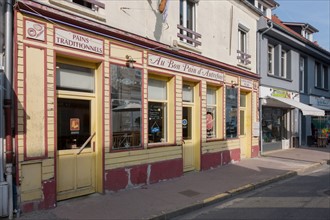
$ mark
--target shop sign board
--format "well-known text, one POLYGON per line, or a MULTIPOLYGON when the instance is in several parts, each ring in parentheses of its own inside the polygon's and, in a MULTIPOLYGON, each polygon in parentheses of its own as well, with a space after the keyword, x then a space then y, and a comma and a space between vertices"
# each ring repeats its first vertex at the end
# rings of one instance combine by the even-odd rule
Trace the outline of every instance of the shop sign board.
POLYGON ((86 51, 98 54, 103 54, 104 42, 101 40, 84 35, 83 35, 69 31, 57 28, 55 28, 55 44, 64 46, 77 49, 86 51))
POLYGON ((317 107, 321 109, 328 110, 330 110, 330 99, 318 97, 311 96, 310 98, 310 102, 312 105, 313 106, 317 107))
POLYGON ((25 36, 28 38, 43 41, 45 41, 45 25, 40 23, 35 22, 30 20, 26 20, 25 23, 25 36))
POLYGON ((243 79, 239 80, 241 81, 240 85, 241 83, 241 86, 249 88, 252 88, 253 86, 253 81, 251 80, 243 79))
POLYGON ((206 78, 220 81, 224 81, 224 74, 216 71, 211 70, 198 66, 168 58, 167 58, 152 54, 148 54, 148 65, 162 68, 192 75, 206 78))
POLYGON ((253 122, 253 126, 252 135, 255 137, 259 137, 260 135, 260 123, 258 122, 253 122))

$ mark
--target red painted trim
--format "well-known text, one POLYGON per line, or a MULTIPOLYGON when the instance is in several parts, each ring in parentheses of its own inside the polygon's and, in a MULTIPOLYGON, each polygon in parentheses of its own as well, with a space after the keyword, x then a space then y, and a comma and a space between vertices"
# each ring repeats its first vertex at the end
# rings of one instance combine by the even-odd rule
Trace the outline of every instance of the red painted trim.
POLYGON ((102 76, 101 80, 102 88, 102 105, 101 109, 102 113, 101 112, 102 120, 102 140, 100 144, 102 144, 102 150, 101 148, 102 156, 102 165, 101 169, 102 175, 101 174, 102 189, 102 193, 104 193, 105 189, 104 185, 105 183, 105 119, 104 121, 105 115, 105 76, 105 62, 103 62, 101 63, 102 67, 102 71, 101 76, 102 76))
POLYGON ((111 82, 112 84, 111 74, 112 76, 111 67, 111 62, 109 62, 109 138, 110 140, 109 153, 113 152, 112 151, 113 140, 112 129, 112 104, 111 97, 112 89, 111 82))
MULTIPOLYGON (((141 110, 141 119, 140 119, 142 124, 141 127, 141 132, 140 136, 142 137, 141 143, 141 147, 144 148, 146 147, 144 141, 144 129, 145 125, 144 118, 144 113, 145 109, 149 109, 148 108, 148 103, 146 108, 144 107, 141 110)), ((145 79, 145 74, 146 74, 144 70, 142 68, 141 70, 141 78, 142 82, 141 87, 141 106, 144 106, 144 99, 145 101, 144 97, 145 79)))
POLYGON ((57 103, 56 84, 56 75, 57 77, 56 70, 56 59, 57 55, 56 51, 53 51, 54 56, 53 57, 53 83, 53 88, 54 94, 53 92, 54 100, 54 179, 56 184, 55 191, 55 195, 57 196, 57 157, 57 103))
POLYGON ((176 131, 177 125, 177 120, 176 122, 177 118, 176 116, 177 108, 176 104, 177 102, 177 87, 176 89, 177 82, 176 84, 177 77, 175 76, 171 79, 174 80, 174 140, 173 140, 176 145, 177 143, 176 144, 177 139, 177 135, 176 131))
MULTIPOLYGON (((113 45, 125 48, 127 49, 136 51, 141 53, 141 58, 142 62, 140 62, 136 61, 136 65, 137 64, 143 65, 144 63, 144 59, 145 57, 143 55, 143 49, 139 48, 129 45, 122 44, 115 42, 111 42, 113 43, 109 43, 109 53, 111 54, 108 56, 115 60, 122 61, 126 62, 126 59, 116 58, 117 57, 112 57, 111 49, 111 45, 113 45)), ((133 56, 132 58, 135 60, 133 56)))
POLYGON ((199 98, 200 114, 200 124, 199 122, 200 129, 199 140, 200 138, 199 149, 199 153, 198 157, 199 155, 200 167, 199 165, 198 170, 201 170, 202 166, 202 138, 203 140, 202 135, 202 116, 203 118, 202 113, 203 108, 202 105, 202 81, 200 81, 198 85, 199 87, 199 98))
POLYGON ((53 29, 53 46, 55 47, 69 49, 79 52, 87 53, 88 54, 92 54, 97 56, 101 56, 104 57, 104 53, 105 45, 104 39, 91 34, 87 34, 86 32, 81 31, 77 31, 72 29, 68 27, 67 29, 55 27, 53 29), (63 30, 65 31, 74 33, 82 35, 99 40, 103 42, 102 53, 102 54, 90 52, 91 51, 82 50, 72 47, 60 45, 55 43, 55 36, 56 38, 55 31, 57 29, 63 30))
POLYGON ((44 44, 48 43, 47 42, 47 23, 45 22, 40 22, 40 20, 37 20, 29 18, 23 17, 23 36, 24 40, 29 40, 44 44), (43 40, 32 39, 34 38, 28 38, 26 35, 26 21, 29 21, 44 25, 45 29, 44 31, 45 35, 45 40, 41 41, 43 40))
MULTIPOLYGON (((47 105, 47 53, 46 48, 39 46, 33 45, 26 43, 28 44, 24 44, 23 50, 24 58, 24 78, 23 82, 24 88, 23 87, 24 95, 24 102, 23 106, 26 110, 28 105, 26 101, 27 97, 27 93, 26 91, 28 86, 26 80, 27 82, 27 64, 26 59, 27 57, 26 52, 26 48, 28 47, 43 50, 44 56, 44 79, 43 84, 44 82, 43 88, 44 92, 43 96, 44 102, 44 129, 45 127, 44 134, 44 151, 43 155, 39 156, 33 157, 27 155, 27 139, 26 135, 27 129, 27 117, 26 119, 27 114, 25 111, 23 120, 24 124, 24 146, 23 144, 24 152, 24 159, 25 161, 29 160, 44 159, 48 157, 48 132, 47 134, 48 129, 47 120, 48 120, 47 105)), ((40 96, 42 95, 41 93, 40 96)))
MULTIPOLYGON (((18 59, 17 30, 18 30, 17 25, 18 27, 17 21, 18 23, 17 14, 17 10, 14 10, 14 26, 13 35, 14 40, 13 45, 14 45, 13 52, 13 79, 13 84, 15 93, 16 95, 18 93, 18 89, 17 70, 18 59)), ((18 141, 18 97, 15 95, 14 98, 14 116, 15 136, 15 152, 19 153, 18 148, 19 150, 18 141)), ((19 166, 15 166, 16 172, 16 176, 15 174, 16 180, 16 184, 19 185, 20 179, 20 177, 19 166)), ((17 157, 16 156, 15 161, 18 165, 19 163, 19 158, 17 157)))

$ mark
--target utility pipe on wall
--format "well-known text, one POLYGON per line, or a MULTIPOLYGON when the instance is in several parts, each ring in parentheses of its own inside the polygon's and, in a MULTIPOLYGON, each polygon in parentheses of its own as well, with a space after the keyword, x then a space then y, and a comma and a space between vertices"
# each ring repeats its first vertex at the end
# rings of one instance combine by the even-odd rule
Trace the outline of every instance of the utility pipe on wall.
POLYGON ((12 133, 11 122, 12 100, 12 89, 13 67, 13 32, 12 34, 13 26, 13 0, 6 0, 5 3, 5 74, 4 85, 5 89, 4 100, 5 125, 6 151, 6 180, 8 184, 9 190, 8 188, 9 193, 8 206, 9 219, 13 219, 13 179, 12 175, 13 167, 13 156, 12 133))
POLYGON ((5 89, 5 98, 4 96, 5 101, 4 105, 5 121, 6 148, 6 163, 12 163, 13 157, 12 135, 11 126, 11 115, 12 93, 12 87, 13 65, 12 59, 13 55, 13 36, 12 32, 13 24, 13 9, 12 0, 6 0, 5 9, 5 77, 4 85, 5 89))

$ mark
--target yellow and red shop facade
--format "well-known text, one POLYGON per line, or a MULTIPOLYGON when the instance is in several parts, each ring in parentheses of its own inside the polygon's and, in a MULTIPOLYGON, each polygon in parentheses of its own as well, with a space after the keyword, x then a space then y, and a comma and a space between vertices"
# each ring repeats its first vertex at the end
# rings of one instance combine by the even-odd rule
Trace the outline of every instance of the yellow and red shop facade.
POLYGON ((259 154, 258 113, 258 94, 259 78, 252 73, 233 67, 222 67, 220 62, 209 61, 194 55, 189 57, 186 52, 162 49, 160 44, 135 36, 133 40, 127 37, 122 42, 118 37, 112 38, 111 32, 104 29, 102 34, 82 30, 84 23, 75 22, 76 26, 65 25, 23 12, 15 11, 15 39, 17 43, 15 53, 15 129, 16 181, 20 194, 20 207, 23 212, 54 207, 58 201, 92 193, 100 193, 128 188, 181 176, 185 172, 195 170, 204 170, 245 158, 255 157, 259 154), (161 49, 150 50, 148 48, 156 46, 161 49))

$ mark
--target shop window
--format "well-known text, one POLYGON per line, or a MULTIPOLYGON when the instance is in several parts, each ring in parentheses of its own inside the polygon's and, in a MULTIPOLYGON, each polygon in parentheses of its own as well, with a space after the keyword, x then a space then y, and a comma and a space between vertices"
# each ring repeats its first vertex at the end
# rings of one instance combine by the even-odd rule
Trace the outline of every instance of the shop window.
POLYGON ((330 142, 330 115, 324 115, 326 116, 318 117, 312 117, 311 124, 311 128, 312 136, 315 142, 316 142, 317 138, 320 137, 327 138, 330 142))
POLYGON ((237 96, 238 94, 238 90, 237 88, 233 88, 230 86, 231 87, 226 87, 226 137, 229 138, 233 138, 237 137, 237 118, 238 100, 237 96))
POLYGON ((141 146, 141 79, 142 75, 140 70, 128 68, 123 66, 111 65, 111 99, 112 121, 112 149, 124 149, 135 148, 141 146))
POLYGON ((56 88, 59 90, 68 90, 72 91, 89 92, 94 92, 94 86, 95 82, 94 75, 94 70, 89 68, 76 66, 68 64, 57 63, 56 70, 56 88))
POLYGON ((269 143, 280 142, 284 139, 287 138, 286 123, 285 110, 278 108, 272 108, 264 107, 262 111, 263 112, 262 125, 262 132, 263 142, 265 143, 269 143))
POLYGON ((149 78, 148 83, 148 137, 149 143, 167 142, 167 121, 168 115, 167 111, 168 107, 167 82, 168 81, 149 78))
POLYGON ((182 89, 183 91, 183 102, 188 102, 193 103, 194 101, 194 99, 193 86, 192 86, 189 84, 184 84, 182 89))
POLYGON ((184 140, 190 140, 194 137, 192 137, 193 132, 193 115, 194 95, 194 89, 193 84, 183 84, 182 88, 183 94, 183 99, 182 118, 182 128, 183 136, 182 136, 184 140))
POLYGON ((207 134, 207 138, 216 138, 217 136, 217 95, 217 91, 215 88, 211 87, 209 88, 207 88, 207 107, 206 122, 207 134))

